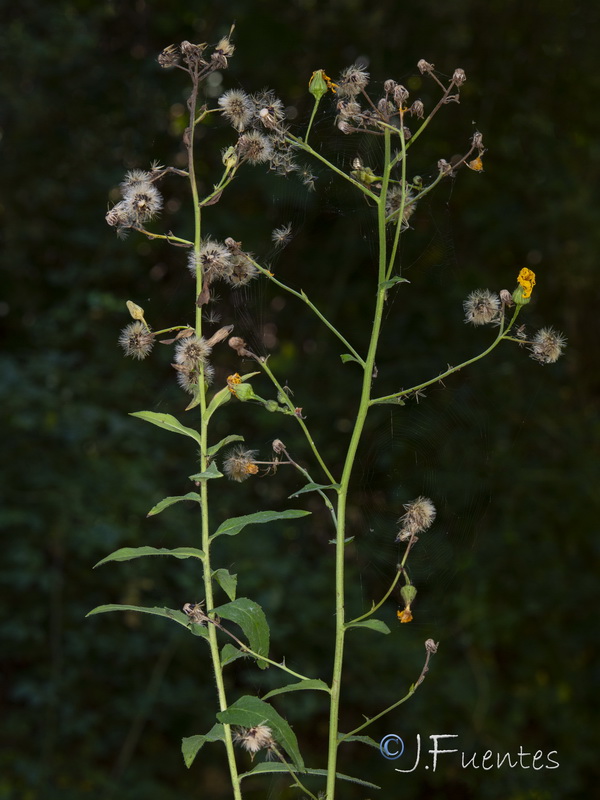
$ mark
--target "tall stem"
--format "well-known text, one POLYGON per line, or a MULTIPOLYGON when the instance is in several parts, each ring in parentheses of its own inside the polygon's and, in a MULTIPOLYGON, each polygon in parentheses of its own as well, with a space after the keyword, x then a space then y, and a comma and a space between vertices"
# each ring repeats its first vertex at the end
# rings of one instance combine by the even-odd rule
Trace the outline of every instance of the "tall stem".
MULTIPOLYGON (((199 84, 198 76, 194 76, 193 89, 189 101, 190 124, 186 132, 186 144, 188 151, 188 169, 194 208, 194 248, 196 268, 196 300, 202 292, 204 278, 199 256, 201 245, 201 212, 194 160, 194 133, 196 121, 196 109, 199 84)), ((210 556, 210 531, 208 511, 208 480, 202 480, 200 485, 201 507, 201 527, 202 549, 206 555, 203 561, 203 577, 206 607, 209 613, 214 607, 214 598, 212 584, 212 572, 210 556)), ((213 667, 220 711, 226 710, 228 706, 215 626, 211 625, 208 628, 208 639, 213 667)), ((201 421, 200 434, 201 438, 200 451, 201 473, 208 469, 208 420, 206 416, 207 405, 203 366, 199 378, 199 390, 201 421)), ((234 800, 242 800, 240 785, 230 726, 225 723, 224 728, 225 744, 233 791, 234 800)), ((199 338, 202 334, 202 308, 195 302, 195 333, 199 338)))
MULTIPOLYGON (((326 799, 334 800, 335 791, 341 685, 345 636, 345 574, 344 567, 345 545, 345 528, 347 501, 349 486, 357 451, 364 428, 369 408, 376 353, 380 335, 385 297, 385 289, 380 287, 377 292, 373 323, 368 352, 365 363, 360 401, 351 439, 348 447, 338 494, 335 575, 335 600, 336 616, 335 649, 331 690, 326 799)), ((385 221, 385 204, 389 182, 391 155, 390 132, 386 130, 384 135, 385 159, 381 192, 378 202, 378 237, 379 245, 378 286, 385 280, 387 262, 387 251, 385 221)))

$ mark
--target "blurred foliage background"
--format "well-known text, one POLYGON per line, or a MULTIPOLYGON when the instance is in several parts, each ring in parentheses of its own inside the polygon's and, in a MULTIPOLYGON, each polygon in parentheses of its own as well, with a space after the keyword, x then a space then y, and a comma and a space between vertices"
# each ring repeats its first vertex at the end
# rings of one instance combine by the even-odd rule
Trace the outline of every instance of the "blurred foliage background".
MULTIPOLYGON (((593 34, 599 9, 585 0, 408 2, 350 0, 110 2, 25 0, 8 8, 0 37, 2 56, 2 357, 3 465, 2 648, 0 797, 30 800, 222 798, 230 796, 219 746, 206 746, 189 772, 182 764, 179 739, 211 728, 214 708, 213 684, 202 642, 156 619, 114 615, 83 620, 89 608, 109 601, 178 607, 199 598, 197 576, 189 562, 115 564, 92 573, 93 564, 119 546, 195 544, 198 530, 193 510, 178 506, 149 521, 144 515, 162 496, 185 493, 195 457, 188 444, 131 418, 125 412, 145 409, 184 414, 166 348, 141 364, 123 360, 115 339, 126 322, 125 299, 142 304, 155 328, 192 320, 191 289, 182 251, 134 236, 119 242, 103 218, 126 169, 179 163, 186 89, 183 73, 160 71, 155 55, 172 41, 216 41, 235 20, 237 51, 214 94, 226 88, 275 89, 301 124, 311 107, 306 82, 317 67, 332 75, 362 57, 376 80, 394 77, 428 102, 436 93, 419 80, 415 62, 424 57, 448 75, 459 65, 468 73, 460 105, 444 109, 413 155, 412 173, 433 174, 437 160, 463 151, 475 128, 488 146, 483 175, 463 171, 418 208, 401 257, 411 283, 395 291, 384 331, 378 379, 383 391, 413 384, 482 349, 490 334, 462 323, 462 299, 475 288, 512 289, 521 266, 534 268, 539 282, 524 316, 530 330, 550 323, 568 335, 568 353, 554 366, 542 367, 508 345, 415 404, 375 411, 358 464, 351 518, 356 541, 349 554, 352 609, 366 608, 393 576, 395 562, 394 523, 404 502, 422 493, 434 498, 440 514, 413 567, 419 592, 413 624, 399 627, 393 601, 382 612, 393 633, 349 636, 343 730, 401 697, 420 672, 428 636, 441 643, 429 674, 418 694, 371 731, 375 738, 395 731, 413 748, 416 734, 457 733, 460 750, 479 752, 558 751, 559 770, 467 770, 449 756, 438 769, 401 775, 373 749, 346 747, 340 769, 385 787, 380 796, 501 799, 589 797, 597 775, 598 630, 591 613, 597 603, 598 290, 595 275, 599 243, 596 194, 599 156, 598 63, 593 34)), ((292 220, 297 236, 274 266, 281 276, 326 306, 354 344, 365 340, 371 315, 369 209, 324 175, 314 194, 255 167, 206 216, 207 233, 232 237, 268 260, 270 229, 292 220)), ((307 674, 327 676, 331 647, 331 557, 326 516, 309 500, 310 524, 250 531, 223 544, 220 563, 240 575, 240 592, 263 604, 272 625, 274 654, 307 674)), ((223 301, 223 320, 272 358, 334 464, 349 433, 357 370, 340 364, 338 346, 288 299, 259 285, 223 301)), ((270 440, 278 435, 301 461, 308 456, 291 420, 230 403, 219 417, 223 435, 235 431, 267 455, 270 440)), ((215 520, 264 507, 283 507, 299 483, 281 470, 275 478, 215 488, 215 520)), ((320 697, 300 692, 275 703, 301 737, 309 763, 322 766, 327 718, 320 697)), ((230 696, 281 686, 281 676, 239 662, 230 672, 230 696)), ((169 202, 158 228, 189 232, 185 185, 173 179, 162 186, 169 202)), ((210 186, 231 131, 217 123, 206 127, 203 181, 210 186)), ((333 137, 330 112, 314 134, 346 169, 360 146, 350 137, 333 137)), ((249 784, 247 798, 289 797, 285 780, 249 784)), ((233 354, 222 352, 218 380, 240 367, 233 354)), ((367 791, 346 783, 339 797, 365 799, 367 791)))

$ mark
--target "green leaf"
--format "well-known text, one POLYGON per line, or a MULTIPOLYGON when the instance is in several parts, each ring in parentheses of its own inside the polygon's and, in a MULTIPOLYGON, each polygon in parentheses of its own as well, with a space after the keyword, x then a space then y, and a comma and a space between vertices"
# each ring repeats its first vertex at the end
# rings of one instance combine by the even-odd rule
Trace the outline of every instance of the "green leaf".
MULTIPOLYGON (((215 613, 221 617, 234 622, 241 627, 248 640, 249 646, 253 651, 261 655, 267 656, 269 651, 270 630, 264 612, 258 604, 247 598, 238 598, 238 599, 214 609, 215 613)), ((267 667, 267 662, 257 660, 258 666, 263 669, 267 667)))
POLYGON ((198 482, 198 481, 207 480, 213 478, 218 478, 223 477, 223 474, 219 471, 217 467, 216 462, 212 461, 205 472, 195 474, 189 476, 189 479, 198 482))
POLYGON ((208 456, 213 456, 221 449, 229 444, 233 442, 240 441, 244 441, 244 437, 240 435, 229 435, 220 441, 216 444, 208 448, 207 453, 208 456))
POLYGON ((407 404, 401 397, 394 397, 396 398, 381 399, 383 400, 374 399, 373 404, 390 404, 404 406, 407 404))
POLYGON ((364 628, 372 630, 384 634, 388 634, 391 632, 389 628, 383 621, 376 619, 369 619, 361 622, 353 623, 346 625, 346 629, 357 628, 364 628))
POLYGON ((330 692, 329 686, 323 681, 319 679, 307 679, 272 690, 265 695, 262 699, 266 700, 276 695, 294 691, 307 690, 320 690, 330 692))
POLYGON ((200 503, 201 499, 199 494, 195 492, 190 492, 183 496, 170 496, 163 499, 148 512, 147 517, 158 514, 166 508, 178 502, 188 500, 192 500, 200 503))
POLYGON ((162 555, 171 556, 180 559, 186 559, 192 557, 202 559, 204 558, 204 552, 199 549, 191 547, 182 547, 173 549, 161 548, 156 548, 148 546, 133 548, 129 547, 121 548, 106 557, 93 566, 95 568, 106 563, 113 561, 121 562, 147 556, 153 556, 162 555))
POLYGON ((133 412, 130 415, 144 420, 164 429, 187 436, 193 439, 199 444, 201 444, 201 438, 199 432, 193 429, 185 427, 172 415, 147 411, 133 412))
POLYGON ((304 763, 300 754, 296 737, 286 720, 269 704, 254 696, 243 696, 224 711, 217 714, 217 718, 220 722, 249 728, 265 724, 270 728, 275 739, 286 751, 294 764, 301 772, 304 768, 304 763))
POLYGON ((228 386, 222 389, 213 396, 205 414, 205 421, 207 422, 215 411, 222 405, 228 402, 232 396, 228 386))
POLYGON ((246 654, 233 645, 228 643, 223 646, 221 651, 220 662, 222 667, 224 667, 238 659, 245 657, 246 654))
POLYGON ((220 569, 213 571, 212 576, 217 582, 232 601, 234 601, 236 596, 237 580, 237 575, 232 575, 225 569, 220 569))
POLYGON ((224 727, 221 723, 216 723, 207 734, 182 738, 182 753, 186 767, 190 768, 198 752, 206 742, 225 741, 224 727))
POLYGON ((380 743, 368 736, 349 736, 345 738, 343 733, 338 733, 338 740, 343 740, 339 743, 343 744, 347 742, 358 742, 369 745, 374 748, 379 750, 380 743))
MULTIPOLYGON (((326 769, 315 769, 309 768, 299 769, 277 762, 261 762, 251 770, 245 773, 239 775, 240 780, 251 776, 255 776, 260 774, 289 773, 291 768, 293 772, 305 775, 313 775, 326 777, 328 773, 326 769)), ((341 773, 336 773, 336 779, 355 783, 371 789, 381 789, 378 785, 341 773)))
POLYGON ((315 491, 323 490, 336 489, 336 490, 340 488, 340 484, 319 484, 310 482, 303 487, 294 493, 289 495, 289 499, 293 498, 304 493, 315 491))
POLYGON ((352 362, 361 363, 356 357, 350 354, 342 354, 341 356, 340 354, 341 361, 344 363, 352 362))
POLYGON ((384 289, 386 290, 390 288, 399 283, 405 282, 410 283, 407 279, 400 276, 395 276, 388 280, 384 281, 379 284, 379 289, 384 289))
POLYGON ((140 607, 131 605, 111 604, 96 607, 87 614, 86 617, 102 613, 117 611, 130 611, 149 614, 171 619, 184 627, 188 628, 189 620, 184 612, 163 607, 140 607))
POLYGON ((259 524, 284 519, 295 519, 312 513, 307 511, 290 509, 285 511, 264 511, 229 519, 222 523, 211 537, 213 539, 220 535, 237 535, 246 525, 253 524, 259 524))

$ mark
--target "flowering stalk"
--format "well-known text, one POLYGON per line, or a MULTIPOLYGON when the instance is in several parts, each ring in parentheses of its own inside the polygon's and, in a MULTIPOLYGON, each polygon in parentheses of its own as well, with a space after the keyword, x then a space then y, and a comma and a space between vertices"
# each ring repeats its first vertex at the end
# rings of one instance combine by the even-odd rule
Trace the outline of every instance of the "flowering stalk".
MULTIPOLYGON (((245 695, 231 704, 225 692, 224 667, 240 656, 253 657, 261 669, 270 664, 298 682, 272 691, 277 694, 302 688, 324 692, 330 705, 325 800, 335 800, 339 745, 407 700, 423 681, 438 644, 428 639, 423 670, 406 695, 348 733, 338 733, 346 631, 363 627, 388 633, 390 628, 372 616, 398 589, 403 606, 396 614, 401 623, 411 622, 417 590, 409 575, 409 556, 437 517, 433 501, 421 496, 404 505, 395 542, 405 547, 389 587, 378 602, 352 620, 346 620, 345 552, 348 541, 347 508, 351 479, 369 411, 384 402, 404 405, 409 396, 419 401, 424 389, 490 354, 502 340, 527 344, 533 358, 544 365, 556 361, 565 345, 564 336, 548 327, 528 338, 515 324, 522 308, 530 302, 536 277, 527 267, 520 271, 514 293, 476 289, 464 303, 465 321, 475 326, 498 325, 498 332, 492 344, 471 359, 413 387, 378 396, 373 390, 384 310, 390 292, 404 281, 398 261, 401 239, 420 200, 462 165, 481 173, 484 149, 481 134, 475 133, 466 152, 451 164, 440 158, 433 180, 425 186, 419 177, 409 180, 408 150, 443 105, 458 101, 465 74, 458 68, 447 85, 435 74, 433 66, 422 60, 417 67, 439 84, 443 95, 427 117, 420 99, 409 105, 409 90, 392 80, 385 81, 383 97, 376 101, 366 92, 370 76, 356 64, 344 70, 337 84, 317 69, 308 85, 315 102, 304 138, 292 135, 286 126, 284 104, 268 89, 251 96, 238 89, 223 93, 215 110, 197 106, 201 83, 212 71, 224 69, 234 49, 229 37, 224 37, 208 57, 206 44, 170 46, 158 58, 162 66, 182 69, 191 77, 192 89, 188 102, 189 122, 183 137, 188 159, 187 171, 155 166, 150 172, 130 171, 121 186, 123 197, 106 215, 119 234, 131 229, 189 250, 188 267, 195 281, 195 326, 176 324, 153 331, 141 307, 130 301, 126 304, 133 320, 122 332, 119 341, 127 355, 140 359, 149 356, 159 334, 176 334, 161 344, 174 345, 173 363, 179 384, 193 397, 185 410, 199 412, 199 429, 185 426, 172 415, 141 411, 133 415, 193 440, 198 448, 199 473, 190 477, 200 491, 163 499, 150 511, 150 515, 184 499, 200 505, 201 548, 122 548, 99 563, 161 554, 202 560, 204 599, 199 603, 185 603, 183 610, 109 605, 90 613, 124 609, 156 614, 178 622, 207 642, 217 691, 217 722, 208 733, 183 740, 183 753, 188 767, 205 742, 221 741, 225 746, 234 799, 241 800, 241 778, 233 745, 240 745, 252 758, 262 750, 284 764, 297 788, 316 800, 299 775, 323 773, 305 767, 291 727, 265 699, 245 695), (309 189, 317 178, 308 170, 301 170, 294 157, 299 153, 312 158, 355 187, 376 212, 378 257, 373 276, 373 318, 365 356, 308 296, 283 282, 231 236, 221 243, 202 235, 203 209, 217 204, 242 165, 266 164, 279 174, 300 173, 309 189), (333 606, 335 613, 334 653, 329 682, 306 676, 269 656, 269 630, 263 610, 249 598, 236 598, 236 576, 213 566, 212 545, 217 536, 237 536, 246 526, 305 516, 305 510, 263 511, 230 518, 214 528, 209 517, 208 480, 226 477, 235 483, 270 474, 289 465, 308 482, 292 497, 311 490, 321 497, 335 531, 333 606), (360 396, 339 479, 323 458, 301 408, 296 407, 266 358, 252 353, 239 335, 232 336, 233 325, 225 325, 209 337, 204 335, 203 314, 215 281, 225 282, 234 290, 261 275, 303 303, 347 350, 340 358, 360 365, 360 396), (290 454, 281 439, 274 439, 269 461, 239 443, 244 438, 234 433, 209 447, 209 428, 213 415, 231 400, 294 418, 302 431, 311 458, 330 484, 315 484, 310 469, 290 454), (336 96, 337 126, 342 134, 373 135, 381 144, 381 164, 371 168, 356 158, 346 171, 307 144, 318 106, 329 90, 336 96), (237 132, 237 142, 222 153, 223 173, 206 196, 201 198, 194 156, 195 127, 209 114, 221 113, 237 132), (155 184, 168 172, 189 179, 194 215, 194 240, 149 231, 145 224, 162 209, 162 198, 155 184), (209 360, 213 349, 226 341, 237 356, 255 363, 257 370, 243 375, 233 371, 211 397, 207 389, 216 373, 209 360), (269 380, 277 399, 257 395, 250 380, 262 372, 269 380), (248 643, 231 632, 221 619, 239 624, 248 643), (215 582, 232 602, 215 605, 215 582), (424 120, 414 135, 408 128, 409 118, 424 120), (219 471, 217 453, 235 441, 235 447, 226 451, 219 471), (224 635, 236 643, 219 648, 219 637, 224 635), (515 307, 507 324, 507 310, 515 307)), ((272 240, 280 247, 290 238, 290 225, 273 231, 272 240)))

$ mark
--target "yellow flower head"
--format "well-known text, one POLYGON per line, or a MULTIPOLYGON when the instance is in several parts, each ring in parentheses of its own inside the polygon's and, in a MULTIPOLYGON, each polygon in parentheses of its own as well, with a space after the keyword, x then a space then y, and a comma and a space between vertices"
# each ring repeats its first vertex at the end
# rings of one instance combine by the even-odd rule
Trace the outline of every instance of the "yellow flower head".
POLYGON ((529 298, 536 283, 535 274, 533 271, 527 268, 522 268, 517 279, 521 287, 523 287, 522 295, 525 299, 529 298))
POLYGON ((406 606, 402 611, 398 610, 396 615, 401 623, 407 623, 412 621, 413 617, 411 611, 410 606, 406 606))

